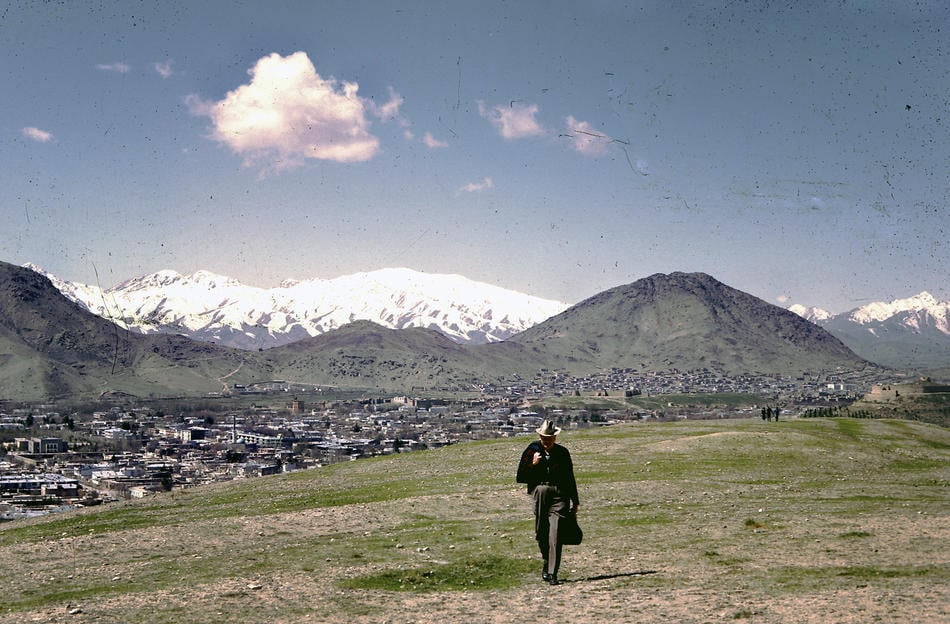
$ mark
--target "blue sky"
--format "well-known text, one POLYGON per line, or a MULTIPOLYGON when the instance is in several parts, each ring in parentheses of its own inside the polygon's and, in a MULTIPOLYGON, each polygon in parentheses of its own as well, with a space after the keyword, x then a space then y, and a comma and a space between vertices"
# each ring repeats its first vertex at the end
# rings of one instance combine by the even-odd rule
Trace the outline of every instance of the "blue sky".
POLYGON ((926 290, 943 300, 950 298, 947 202, 950 178, 950 6, 943 2, 590 2, 526 2, 159 2, 10 2, 0 8, 0 70, 7 83, 0 101, 0 261, 32 262, 65 279, 108 286, 160 269, 209 270, 258 286, 400 266, 433 273, 453 273, 571 304, 609 288, 659 272, 700 271, 773 303, 815 305, 837 312, 926 290))

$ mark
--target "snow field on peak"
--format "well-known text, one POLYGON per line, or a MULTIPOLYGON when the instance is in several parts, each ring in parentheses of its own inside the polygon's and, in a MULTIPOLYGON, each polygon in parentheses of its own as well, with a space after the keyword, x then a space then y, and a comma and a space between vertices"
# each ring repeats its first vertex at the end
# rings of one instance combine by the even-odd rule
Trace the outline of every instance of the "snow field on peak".
POLYGON ((285 280, 278 287, 266 289, 243 285, 235 279, 201 270, 187 276, 168 269, 128 281, 104 291, 97 287, 65 282, 47 274, 60 291, 96 314, 142 332, 171 331, 215 336, 221 332, 239 332, 246 336, 258 335, 262 330, 278 344, 282 335, 305 333, 313 337, 357 320, 369 320, 390 328, 419 327, 437 329, 460 342, 500 341, 564 310, 568 305, 477 282, 458 275, 427 274, 407 269, 384 269, 331 279, 285 280))

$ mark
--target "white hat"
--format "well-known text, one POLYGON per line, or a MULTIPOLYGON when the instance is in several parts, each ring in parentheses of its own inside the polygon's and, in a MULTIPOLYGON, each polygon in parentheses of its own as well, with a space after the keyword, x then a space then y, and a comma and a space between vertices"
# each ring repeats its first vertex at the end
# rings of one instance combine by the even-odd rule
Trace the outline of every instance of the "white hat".
POLYGON ((541 425, 536 431, 539 435, 546 437, 550 437, 558 435, 561 431, 561 428, 555 426, 552 420, 544 420, 541 425))

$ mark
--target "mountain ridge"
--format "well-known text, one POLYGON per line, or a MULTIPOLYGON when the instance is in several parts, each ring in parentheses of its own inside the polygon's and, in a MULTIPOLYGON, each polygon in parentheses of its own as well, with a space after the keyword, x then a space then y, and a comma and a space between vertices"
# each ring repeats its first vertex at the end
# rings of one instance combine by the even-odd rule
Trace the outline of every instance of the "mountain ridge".
POLYGON ((703 370, 722 373, 799 374, 809 371, 864 370, 869 365, 824 330, 794 314, 725 285, 705 274, 659 274, 599 294, 504 341, 475 345, 458 344, 436 329, 418 327, 395 330, 367 320, 352 322, 336 330, 268 350, 246 351, 168 334, 136 334, 102 319, 66 298, 47 277, 27 269, 0 262, 0 398, 37 397, 119 392, 141 396, 228 393, 233 385, 283 377, 297 383, 403 392, 418 387, 473 391, 488 384, 530 379, 542 370, 562 371, 580 377, 621 368, 636 370, 703 370), (57 351, 49 346, 60 343, 65 346, 57 351), (33 362, 32 370, 20 363, 33 362))
POLYGON ((888 302, 875 302, 838 314, 832 314, 822 309, 793 305, 788 309, 833 333, 863 358, 891 368, 924 370, 950 368, 950 302, 940 302, 926 290, 917 295, 888 302))
MULTIPOLYGON (((111 289, 64 281, 29 263, 27 267, 46 275, 65 295, 100 316, 139 333, 172 333, 247 350, 269 349, 326 333, 356 320, 369 320, 388 328, 424 327, 440 331, 460 344, 479 344, 503 341, 571 307, 564 303, 543 299, 452 275, 423 273, 404 268, 382 269, 325 280, 286 279, 277 287, 268 289, 245 285, 233 278, 202 269, 186 276, 168 269, 124 281, 111 289)), ((887 367, 923 371, 950 369, 950 303, 937 301, 927 290, 916 295, 888 302, 873 302, 837 315, 820 308, 791 305, 787 309, 829 331, 863 358, 887 367)))
POLYGON ((138 333, 183 333, 194 338, 244 349, 271 348, 321 334, 356 320, 369 320, 394 329, 421 327, 438 329, 459 343, 476 344, 501 341, 566 308, 565 304, 470 280, 460 275, 427 274, 400 267, 353 274, 329 280, 286 280, 276 288, 265 289, 243 285, 236 279, 202 270, 185 276, 169 269, 125 281, 111 289, 66 282, 33 265, 26 266, 48 277, 62 293, 91 312, 138 333))

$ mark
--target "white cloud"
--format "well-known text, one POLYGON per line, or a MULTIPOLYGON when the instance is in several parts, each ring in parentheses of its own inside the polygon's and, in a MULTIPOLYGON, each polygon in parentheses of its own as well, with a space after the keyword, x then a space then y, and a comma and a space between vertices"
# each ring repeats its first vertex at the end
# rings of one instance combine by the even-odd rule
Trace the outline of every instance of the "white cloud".
POLYGON ((512 139, 526 138, 545 135, 547 131, 535 118, 540 108, 536 105, 524 105, 516 101, 512 101, 507 106, 497 105, 489 110, 483 102, 478 101, 479 114, 489 120, 503 138, 511 140, 512 139))
POLYGON ((475 192, 480 192, 494 187, 492 178, 486 176, 481 182, 473 183, 469 183, 459 188, 459 192, 466 192, 470 193, 475 192))
POLYGON ((131 70, 131 66, 123 62, 113 62, 115 63, 104 64, 100 64, 96 66, 99 70, 118 73, 123 74, 128 74, 131 70))
POLYGON ((35 141, 44 143, 53 140, 53 134, 35 127, 25 127, 21 129, 21 134, 26 137, 35 141))
MULTIPOLYGON (((366 117, 367 105, 358 95, 359 84, 320 77, 305 52, 297 52, 284 58, 276 53, 260 59, 249 72, 251 81, 231 91, 220 101, 208 102, 192 94, 185 99, 193 115, 209 116, 213 124, 211 137, 246 157, 245 164, 263 163, 276 170, 302 165, 307 158, 345 162, 367 161, 379 151, 379 140, 369 132, 370 123, 366 117)), ((378 110, 397 111, 402 99, 393 91, 393 99, 378 110)))
POLYGON ((432 136, 430 132, 426 132, 422 140, 427 147, 435 149, 436 148, 441 148, 448 147, 448 142, 436 139, 432 136))
POLYGON ((607 146, 614 140, 606 134, 596 131, 589 122, 577 120, 572 116, 568 116, 566 120, 567 126, 567 134, 571 138, 574 149, 581 154, 594 157, 604 155, 607 151, 607 146))
POLYGON ((783 294, 776 297, 776 301, 780 304, 784 305, 788 303, 789 300, 790 302, 790 296, 786 294, 783 294))
POLYGON ((155 70, 161 77, 166 79, 174 75, 172 68, 172 60, 167 60, 163 62, 157 62, 152 65, 155 70))
POLYGON ((368 100, 367 107, 374 116, 384 121, 396 120, 402 128, 410 125, 407 119, 404 118, 401 113, 401 108, 405 99, 390 86, 388 89, 390 97, 389 101, 381 105, 377 105, 374 100, 368 100))

